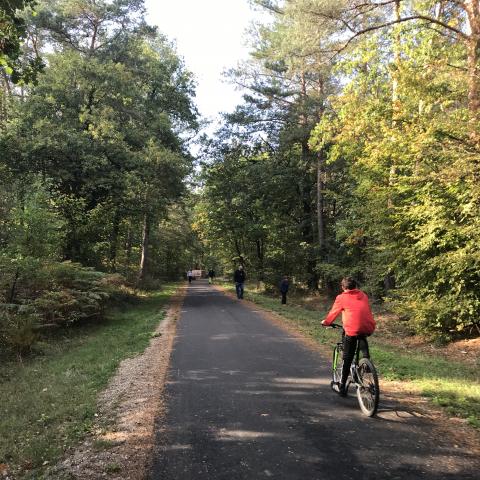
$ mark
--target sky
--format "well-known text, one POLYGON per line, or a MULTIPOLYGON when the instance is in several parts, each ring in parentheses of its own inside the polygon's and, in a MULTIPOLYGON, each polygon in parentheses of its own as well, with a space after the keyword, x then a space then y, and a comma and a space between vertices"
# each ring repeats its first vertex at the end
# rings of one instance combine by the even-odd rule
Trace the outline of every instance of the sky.
POLYGON ((146 0, 149 23, 158 26, 160 31, 176 42, 178 54, 184 58, 187 69, 194 73, 197 83, 197 91, 196 102, 200 112, 204 116, 212 119, 220 112, 232 111, 241 101, 241 92, 236 91, 234 86, 226 83, 222 76, 224 70, 236 66, 240 60, 248 58, 248 49, 245 45, 245 31, 249 26, 255 14, 250 8, 248 0, 146 0))

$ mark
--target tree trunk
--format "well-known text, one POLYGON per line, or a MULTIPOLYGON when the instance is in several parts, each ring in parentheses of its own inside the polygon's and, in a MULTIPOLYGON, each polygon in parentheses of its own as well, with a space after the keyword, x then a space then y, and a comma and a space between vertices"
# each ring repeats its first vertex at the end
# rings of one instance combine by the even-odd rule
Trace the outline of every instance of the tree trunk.
POLYGON ((480 102, 480 71, 479 67, 480 49, 480 35, 475 38, 471 38, 468 42, 467 48, 468 68, 469 81, 468 86, 468 105, 470 117, 470 137, 476 144, 480 143, 479 124, 480 102))
MULTIPOLYGON (((400 55, 401 51, 401 24, 396 24, 394 28, 393 39, 393 60, 392 83, 392 122, 393 126, 396 126, 400 110, 400 104, 398 88, 399 84, 398 80, 400 63, 401 59, 400 55)), ((396 0, 395 5, 395 20, 399 21, 401 17, 401 11, 400 0, 396 0)))
MULTIPOLYGON (((401 25, 397 23, 394 27, 393 38, 393 55, 392 78, 392 127, 395 129, 398 125, 399 115, 400 117, 401 103, 399 97, 399 74, 401 58, 400 56, 401 50, 401 25)), ((393 208, 393 200, 391 192, 394 184, 397 170, 393 158, 389 171, 389 176, 388 180, 389 192, 387 202, 387 206, 389 209, 393 208)), ((401 17, 401 7, 400 0, 395 0, 395 20, 399 21, 401 17)))
POLYGON ((257 283, 257 289, 261 288, 262 284, 264 280, 264 247, 263 242, 260 238, 259 240, 256 240, 256 250, 258 262, 257 283))
POLYGON ((128 274, 130 265, 132 249, 133 245, 132 233, 132 229, 131 222, 129 222, 128 227, 125 243, 124 247, 125 251, 125 263, 123 271, 125 276, 128 274))
POLYGON ((324 195, 323 191, 325 187, 324 177, 325 175, 325 163, 324 159, 323 150, 320 150, 318 154, 317 161, 317 218, 318 240, 318 244, 320 252, 320 256, 322 257, 325 246, 325 229, 324 206, 324 195))
POLYGON ((144 215, 143 226, 142 239, 141 254, 140 267, 138 277, 138 284, 144 282, 148 271, 149 251, 149 247, 151 224, 151 220, 150 216, 147 211, 144 215))
MULTIPOLYGON (((303 180, 300 190, 302 199, 303 210, 302 229, 301 229, 303 241, 309 246, 306 269, 308 276, 307 282, 310 290, 318 290, 318 276, 316 272, 316 260, 314 254, 314 234, 313 225, 315 221, 313 215, 311 202, 312 192, 309 185, 309 187, 305 189, 305 180, 303 180)), ((302 143, 302 160, 305 166, 309 164, 309 152, 307 140, 302 143)))
POLYGON ((120 221, 121 219, 118 207, 115 211, 112 230, 110 238, 110 248, 109 254, 110 266, 111 270, 115 272, 116 270, 117 249, 118 243, 118 238, 120 227, 120 221))
POLYGON ((476 144, 480 144, 479 125, 480 101, 480 70, 479 66, 480 54, 480 6, 478 0, 468 0, 464 3, 469 25, 470 34, 466 40, 468 77, 468 105, 470 117, 470 137, 476 144))
POLYGON ((11 89, 8 77, 3 69, 1 69, 1 80, 0 103, 0 128, 3 128, 7 120, 8 110, 8 102, 11 95, 11 89))

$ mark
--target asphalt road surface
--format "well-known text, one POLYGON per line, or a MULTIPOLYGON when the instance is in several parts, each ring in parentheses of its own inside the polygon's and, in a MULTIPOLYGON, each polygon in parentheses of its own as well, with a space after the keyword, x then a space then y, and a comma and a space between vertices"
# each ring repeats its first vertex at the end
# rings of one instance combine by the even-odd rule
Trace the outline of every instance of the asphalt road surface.
POLYGON ((195 281, 188 289, 177 331, 166 390, 167 413, 157 424, 157 442, 150 480, 233 480, 280 479, 339 480, 343 479, 370 480, 416 479, 435 480, 479 479, 480 464, 478 458, 439 430, 432 419, 417 415, 400 405, 381 403, 379 417, 371 419, 361 415, 354 393, 344 400, 331 391, 328 361, 306 347, 301 341, 275 326, 250 307, 221 293, 203 281, 195 281))

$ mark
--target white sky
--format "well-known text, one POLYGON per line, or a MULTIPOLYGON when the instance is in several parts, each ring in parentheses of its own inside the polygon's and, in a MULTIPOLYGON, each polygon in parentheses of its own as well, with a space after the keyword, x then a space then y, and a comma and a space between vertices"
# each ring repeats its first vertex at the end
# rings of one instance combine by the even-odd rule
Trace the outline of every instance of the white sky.
POLYGON ((195 74, 197 84, 197 95, 196 102, 201 114, 212 119, 220 112, 232 111, 235 106, 241 102, 241 93, 222 79, 222 72, 226 69, 236 66, 239 60, 247 58, 249 52, 245 46, 245 30, 249 25, 255 14, 250 8, 247 0, 146 0, 149 23, 156 25, 170 39, 176 41, 179 55, 184 58, 187 68, 195 74))

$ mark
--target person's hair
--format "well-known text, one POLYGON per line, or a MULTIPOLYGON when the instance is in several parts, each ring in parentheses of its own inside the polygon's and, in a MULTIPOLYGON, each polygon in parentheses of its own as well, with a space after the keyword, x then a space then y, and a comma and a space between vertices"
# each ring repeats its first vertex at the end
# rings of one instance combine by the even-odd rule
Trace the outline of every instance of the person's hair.
POLYGON ((349 277, 344 277, 341 282, 341 287, 346 290, 350 290, 355 289, 357 288, 357 284, 356 280, 351 277, 347 276, 349 277))

